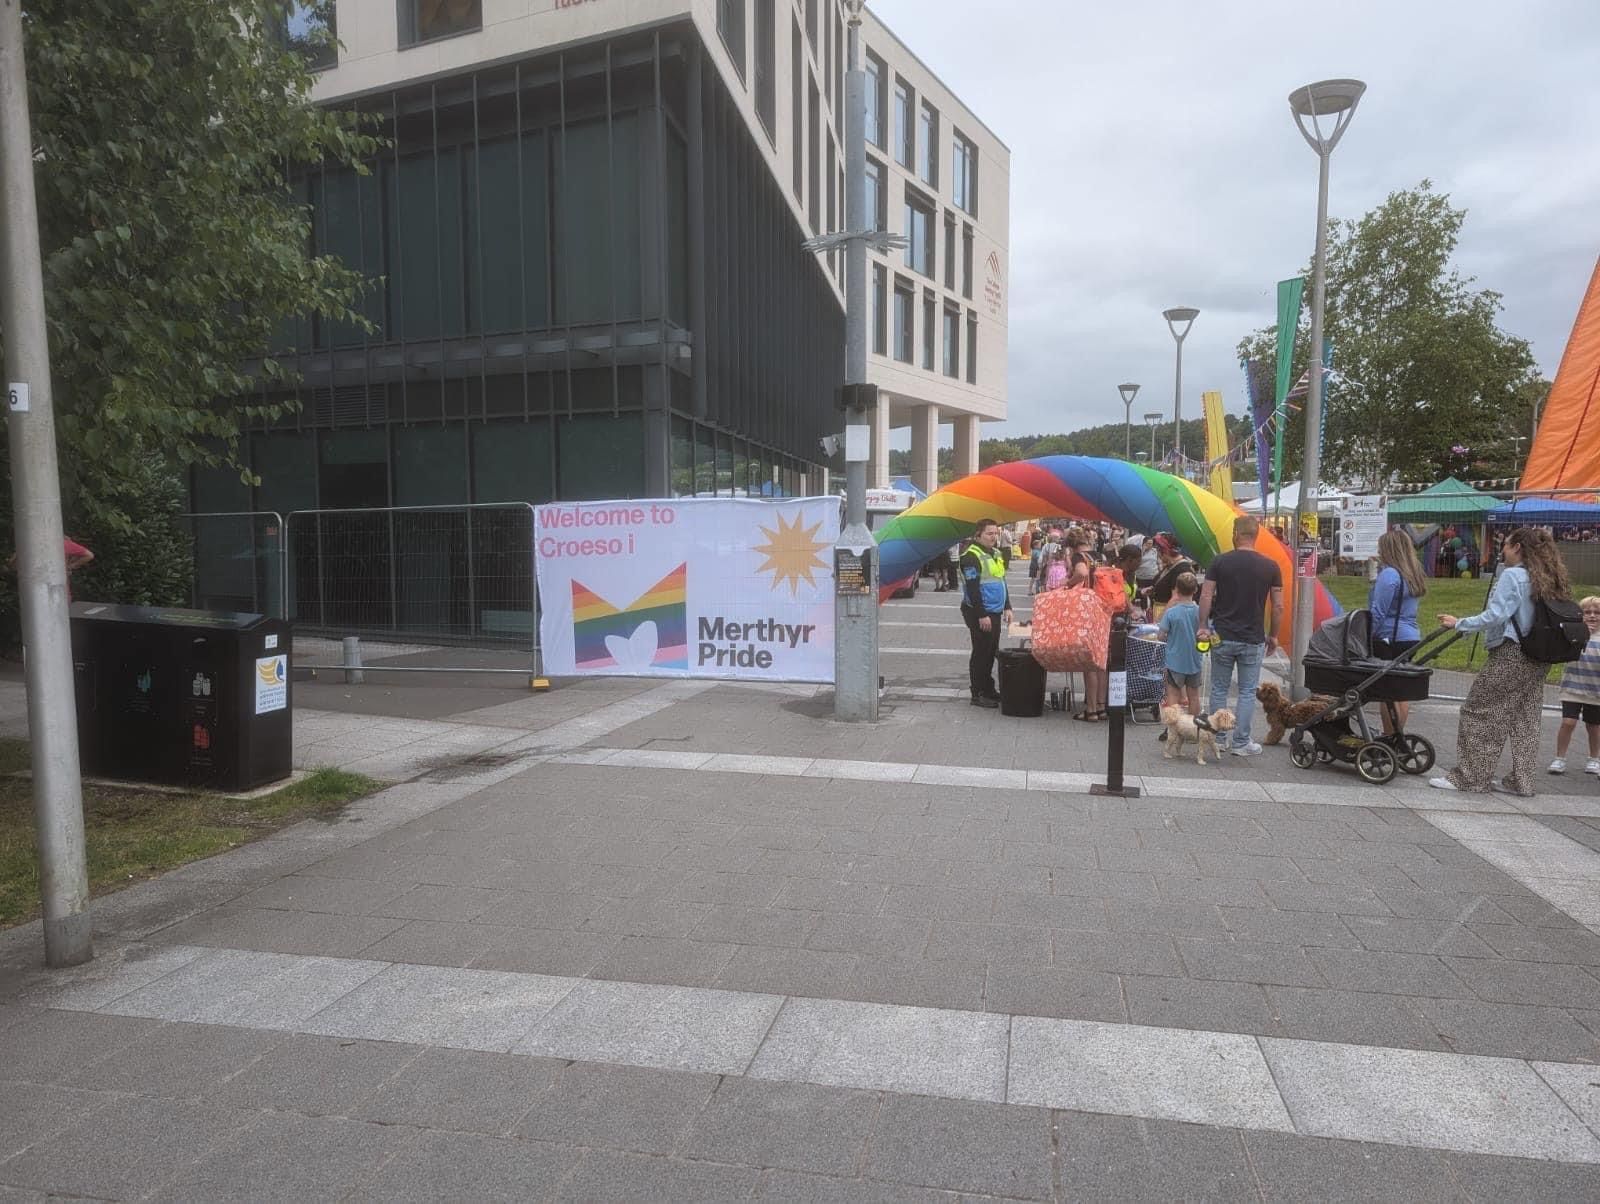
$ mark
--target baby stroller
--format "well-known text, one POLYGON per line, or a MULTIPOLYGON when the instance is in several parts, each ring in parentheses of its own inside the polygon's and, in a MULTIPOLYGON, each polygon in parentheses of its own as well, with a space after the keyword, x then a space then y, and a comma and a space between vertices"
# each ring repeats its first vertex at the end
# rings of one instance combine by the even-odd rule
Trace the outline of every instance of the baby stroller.
POLYGON ((1290 757, 1295 766, 1308 769, 1319 763, 1353 763, 1361 779, 1374 784, 1388 783, 1399 771, 1420 776, 1435 765, 1435 748, 1424 737, 1404 732, 1394 704, 1428 699, 1431 670, 1426 666, 1458 637, 1446 629, 1438 628, 1403 656, 1387 662, 1372 655, 1369 611, 1355 610, 1326 622, 1312 634, 1303 662, 1307 690, 1332 696, 1330 704, 1308 722, 1296 727, 1289 737, 1290 757), (1394 735, 1373 734, 1363 708, 1369 702, 1377 702, 1387 709, 1394 735))

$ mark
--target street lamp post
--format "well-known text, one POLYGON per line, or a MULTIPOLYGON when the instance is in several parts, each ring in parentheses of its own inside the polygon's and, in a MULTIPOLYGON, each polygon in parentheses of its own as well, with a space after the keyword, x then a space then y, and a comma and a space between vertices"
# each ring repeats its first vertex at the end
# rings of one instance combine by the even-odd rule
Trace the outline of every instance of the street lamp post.
POLYGON ((1183 475, 1181 421, 1182 350, 1184 341, 1199 311, 1192 307, 1174 307, 1162 312, 1176 343, 1176 366, 1174 400, 1174 444, 1175 468, 1179 476, 1183 475))
POLYGON ((1150 462, 1153 467, 1157 463, 1156 452, 1156 434, 1157 428, 1165 416, 1159 412, 1147 412, 1143 415, 1145 423, 1150 427, 1151 437, 1150 462))
MULTIPOLYGON (((1325 294, 1325 270, 1330 157, 1349 124, 1367 85, 1353 79, 1334 79, 1313 83, 1296 90, 1287 98, 1299 131, 1319 157, 1319 186, 1313 274, 1312 321, 1301 492, 1302 502, 1309 498, 1313 507, 1319 491, 1324 362, 1323 337, 1325 294), (1321 118, 1333 118, 1332 128, 1324 133, 1321 118)), ((1301 570, 1303 588, 1296 588, 1292 631, 1290 676, 1292 694, 1297 701, 1305 697, 1303 660, 1314 622, 1314 580, 1316 557, 1310 560, 1310 578, 1301 570)))
POLYGON ((1124 383, 1118 386, 1119 393, 1125 405, 1125 460, 1132 461, 1131 438, 1131 406, 1140 388, 1138 383, 1124 383))

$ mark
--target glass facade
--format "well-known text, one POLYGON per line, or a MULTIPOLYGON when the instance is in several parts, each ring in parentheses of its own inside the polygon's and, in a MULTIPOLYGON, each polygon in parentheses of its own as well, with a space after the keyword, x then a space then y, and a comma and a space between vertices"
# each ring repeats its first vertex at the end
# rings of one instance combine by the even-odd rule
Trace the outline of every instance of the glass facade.
POLYGON ((482 29, 482 0, 398 0, 399 38, 402 47, 476 31, 482 29))
POLYGON ((914 101, 911 88, 906 82, 896 77, 894 93, 893 124, 894 152, 897 161, 903 166, 910 168, 914 163, 916 130, 914 115, 912 111, 914 101))
POLYGON ((910 282, 897 278, 895 283, 893 320, 894 324, 894 355, 897 360, 909 364, 913 362, 915 291, 910 282))
POLYGON ((866 82, 866 136, 869 143, 882 149, 885 145, 886 104, 886 67, 882 60, 869 51, 864 54, 866 82))
POLYGON ((906 266, 931 278, 934 271, 934 215, 932 207, 923 198, 908 187, 905 198, 904 217, 905 222, 904 231, 909 243, 904 252, 906 266))
POLYGON ((974 144, 957 132, 953 136, 953 151, 952 174, 953 198, 956 205, 969 214, 976 216, 977 196, 977 149, 974 144))
POLYGON ((920 106, 917 148, 917 171, 920 178, 931 187, 937 190, 939 181, 939 118, 937 110, 925 100, 920 106))

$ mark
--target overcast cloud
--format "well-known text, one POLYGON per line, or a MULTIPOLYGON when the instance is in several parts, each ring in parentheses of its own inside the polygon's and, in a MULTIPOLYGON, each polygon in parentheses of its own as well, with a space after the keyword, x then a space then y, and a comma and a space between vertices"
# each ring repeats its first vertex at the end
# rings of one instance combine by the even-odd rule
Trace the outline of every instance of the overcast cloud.
POLYGON ((1130 379, 1144 385, 1133 411, 1172 410, 1173 344, 1159 311, 1182 303, 1202 310, 1185 347, 1184 414, 1198 417, 1200 391, 1220 387, 1232 413, 1245 407, 1234 349, 1242 334, 1274 321, 1275 283, 1309 263, 1315 224, 1316 157, 1295 130, 1285 98, 1295 86, 1324 77, 1365 79, 1369 90, 1333 161, 1331 215, 1351 218, 1427 176, 1469 212, 1457 266, 1504 295, 1503 328, 1528 339, 1546 376, 1553 375, 1600 247, 1600 0, 1367 0, 1305 5, 1249 0, 869 0, 873 8, 1012 149, 1009 422, 985 427, 985 435, 1050 433, 1123 418, 1115 386, 1130 379))

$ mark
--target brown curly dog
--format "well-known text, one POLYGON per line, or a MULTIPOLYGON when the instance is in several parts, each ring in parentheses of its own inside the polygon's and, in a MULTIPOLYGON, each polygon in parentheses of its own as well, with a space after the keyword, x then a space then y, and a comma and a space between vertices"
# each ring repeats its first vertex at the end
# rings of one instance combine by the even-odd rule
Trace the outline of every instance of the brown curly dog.
POLYGON ((1289 701, 1276 685, 1262 683, 1256 691, 1256 697, 1269 721, 1270 729, 1262 741, 1263 745, 1275 745, 1279 743, 1287 730, 1310 720, 1323 710, 1333 700, 1323 696, 1311 696, 1299 703, 1289 701))

